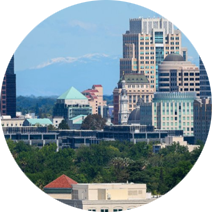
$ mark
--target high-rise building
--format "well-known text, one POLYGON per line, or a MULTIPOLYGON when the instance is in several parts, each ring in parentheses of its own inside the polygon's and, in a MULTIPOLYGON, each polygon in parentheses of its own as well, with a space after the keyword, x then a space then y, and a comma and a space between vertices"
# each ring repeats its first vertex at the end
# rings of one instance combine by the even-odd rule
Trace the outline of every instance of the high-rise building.
POLYGON ((202 98, 206 98, 211 97, 211 92, 209 79, 204 65, 200 57, 199 56, 199 61, 200 77, 200 97, 202 98))
POLYGON ((211 120, 212 110, 212 102, 211 98, 203 99, 198 99, 194 101, 194 131, 195 141, 199 141, 206 142, 207 137, 209 132, 211 120))
POLYGON ((137 18, 135 19, 130 19, 130 30, 123 34, 123 58, 120 59, 120 77, 125 73, 139 73, 145 75, 148 79, 150 83, 150 87, 154 89, 155 91, 158 90, 158 66, 164 59, 168 54, 174 53, 181 54, 186 61, 187 55, 186 48, 181 48, 181 33, 179 30, 175 30, 173 24, 167 20, 163 18, 137 18))
POLYGON ((153 125, 156 129, 173 130, 183 130, 184 136, 194 136, 193 104, 196 97, 196 92, 156 92, 153 97, 152 103, 141 103, 140 106, 140 125, 153 125))
POLYGON ((199 68, 190 62, 188 61, 184 61, 184 57, 178 54, 169 54, 164 60, 158 67, 159 77, 158 76, 159 81, 158 88, 159 92, 182 92, 195 91, 197 94, 197 96, 200 96, 200 75, 199 68))
POLYGON ((114 118, 113 122, 114 124, 118 124, 118 114, 120 111, 120 103, 122 87, 122 80, 126 81, 125 82, 125 87, 128 99, 128 103, 127 104, 129 113, 130 112, 132 112, 137 106, 136 104, 140 98, 145 102, 151 102, 152 99, 154 95, 154 89, 150 87, 150 84, 148 80, 145 75, 141 74, 129 73, 131 74, 127 74, 123 75, 118 83, 118 87, 114 89, 113 94, 114 114, 114 118))
POLYGON ((5 74, 4 77, 1 92, 1 115, 8 115, 12 117, 10 118, 15 118, 16 116, 16 76, 14 72, 14 55, 13 55, 10 61, 5 74))

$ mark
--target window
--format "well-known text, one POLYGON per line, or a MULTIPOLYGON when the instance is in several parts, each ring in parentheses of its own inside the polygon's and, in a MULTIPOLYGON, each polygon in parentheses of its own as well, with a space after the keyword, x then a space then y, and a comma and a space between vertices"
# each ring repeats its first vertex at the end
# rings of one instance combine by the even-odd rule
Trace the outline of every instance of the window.
POLYGON ((122 209, 118 208, 120 209, 113 209, 113 212, 122 211, 122 209))
POLYGON ((108 212, 110 210, 106 209, 101 209, 101 212, 108 212))

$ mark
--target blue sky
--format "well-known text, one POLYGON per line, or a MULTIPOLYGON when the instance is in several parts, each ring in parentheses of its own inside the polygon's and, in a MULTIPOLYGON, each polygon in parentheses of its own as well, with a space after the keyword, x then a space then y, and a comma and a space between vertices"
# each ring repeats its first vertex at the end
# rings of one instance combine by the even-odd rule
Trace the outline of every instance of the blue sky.
MULTIPOLYGON (((104 57, 110 57, 119 61, 119 58, 122 57, 122 36, 129 28, 129 19, 139 17, 162 17, 159 14, 140 6, 125 2, 105 1, 94 1, 80 4, 67 8, 54 14, 45 20, 32 30, 26 37, 15 52, 15 71, 17 75, 17 86, 17 95, 36 94, 35 90, 28 88, 28 93, 23 93, 21 87, 23 83, 24 79, 19 77, 18 76, 21 71, 29 71, 28 75, 30 76, 30 71, 38 70, 51 65, 52 70, 59 67, 54 67, 54 64, 65 63, 72 63, 76 61, 83 62, 83 58, 92 58, 95 54, 94 64, 96 59, 96 55, 100 55, 104 57)), ((183 35, 182 46, 188 47, 188 54, 191 61, 197 65, 198 65, 198 54, 187 38, 183 35)), ((111 91, 117 85, 111 85, 111 91)), ((119 73, 119 68, 115 66, 117 73, 119 73)), ((49 93, 44 91, 43 96, 49 93)), ((66 86, 71 88, 71 84, 66 86)), ((87 78, 92 77, 88 74, 87 78)), ((79 73, 73 73, 76 75, 79 73)))

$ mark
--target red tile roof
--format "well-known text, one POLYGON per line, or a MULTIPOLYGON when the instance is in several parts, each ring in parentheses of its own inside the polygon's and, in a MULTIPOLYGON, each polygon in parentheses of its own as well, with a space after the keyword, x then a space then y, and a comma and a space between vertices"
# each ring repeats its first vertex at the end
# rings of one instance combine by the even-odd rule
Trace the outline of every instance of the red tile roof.
POLYGON ((102 85, 93 85, 93 87, 102 87, 102 85))
POLYGON ((56 179, 45 186, 44 188, 72 188, 72 184, 77 184, 77 182, 63 174, 64 175, 62 175, 56 179))
POLYGON ((94 92, 98 92, 98 90, 92 89, 89 89, 85 90, 81 93, 87 93, 94 92))

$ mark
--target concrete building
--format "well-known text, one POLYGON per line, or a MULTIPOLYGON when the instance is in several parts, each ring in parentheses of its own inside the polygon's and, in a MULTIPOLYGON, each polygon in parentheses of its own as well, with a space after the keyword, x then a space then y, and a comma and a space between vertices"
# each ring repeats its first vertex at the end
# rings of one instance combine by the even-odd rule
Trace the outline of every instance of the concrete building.
POLYGON ((34 146, 41 148, 46 145, 53 143, 55 143, 57 146, 57 151, 59 151, 59 148, 62 148, 62 144, 60 138, 58 138, 59 133, 57 132, 48 132, 48 128, 46 127, 38 127, 28 126, 24 126, 22 127, 3 127, 3 130, 4 136, 6 140, 9 139, 13 140, 15 142, 23 141, 25 143, 29 145, 34 146))
MULTIPOLYGON (((88 89, 83 91, 82 94, 88 98, 89 104, 92 108, 92 114, 98 114, 98 107, 104 108, 102 107, 106 106, 106 101, 103 101, 103 89, 102 85, 94 85, 93 84, 92 89, 88 89)), ((102 114, 101 114, 102 116, 104 115, 102 114)))
POLYGON ((186 48, 182 49, 181 44, 181 32, 178 30, 174 30, 174 25, 166 19, 162 18, 135 18, 130 20, 130 30, 123 34, 123 58, 120 59, 120 78, 124 72, 125 74, 130 73, 140 73, 145 75, 148 79, 150 83, 150 88, 154 89, 154 91, 158 91, 158 66, 164 59, 168 54, 177 53, 177 54, 186 55, 186 48))
POLYGON ((1 119, 1 123, 2 127, 22 127, 25 120, 25 118, 11 118, 11 116, 2 116, 1 119))
POLYGON ((118 112, 119 119, 118 117, 119 124, 123 125, 127 124, 128 116, 129 116, 128 105, 128 100, 127 91, 125 85, 125 80, 122 80, 121 82, 122 86, 120 98, 120 102, 119 113, 118 112))
POLYGON ((50 196, 56 199, 72 199, 72 188, 74 184, 77 184, 77 182, 67 176, 63 174, 64 175, 62 175, 53 181, 48 184, 44 187, 44 192, 48 194, 50 196))
POLYGON ((146 184, 123 183, 92 183, 90 184, 77 184, 73 185, 73 192, 72 199, 81 200, 87 199, 88 200, 117 200, 142 199, 146 199, 146 184))
POLYGON ((194 101, 196 98, 196 92, 170 92, 172 93, 164 92, 156 92, 153 97, 152 103, 141 103, 140 107, 141 117, 141 125, 150 125, 150 119, 152 124, 156 129, 171 130, 183 130, 184 135, 189 136, 194 136, 194 128, 193 105, 194 101))
POLYGON ((195 142, 198 141, 206 142, 210 128, 212 112, 212 102, 211 98, 206 98, 208 99, 198 99, 194 101, 194 130, 195 142))
POLYGON ((72 87, 64 93, 59 97, 58 98, 53 110, 53 119, 56 117, 63 117, 63 119, 65 119, 67 123, 70 123, 71 119, 80 115, 84 115, 85 116, 91 114, 92 114, 92 108, 89 104, 89 100, 81 93, 76 89, 73 87, 72 87))
POLYGON ((188 92, 193 91, 191 92, 196 92, 197 96, 200 96, 200 75, 199 68, 190 62, 188 61, 184 61, 184 57, 178 54, 169 54, 164 60, 162 63, 158 65, 159 80, 158 87, 159 92, 188 92))
POLYGON ((160 149, 165 148, 168 146, 170 146, 174 144, 175 143, 180 145, 183 146, 187 147, 189 152, 190 152, 199 147, 199 145, 192 145, 188 144, 185 140, 184 142, 184 137, 182 136, 167 136, 164 141, 164 142, 159 144, 153 145, 153 151, 154 153, 158 153, 160 149))
POLYGON ((199 62, 200 78, 200 98, 206 98, 211 97, 211 91, 209 79, 204 65, 200 57, 199 58, 199 62))
POLYGON ((154 89, 150 88, 150 85, 148 80, 145 75, 141 74, 136 74, 130 73, 132 74, 127 74, 123 75, 118 83, 118 88, 115 88, 113 92, 113 96, 114 102, 113 100, 114 108, 114 118, 113 122, 114 124, 118 124, 118 115, 120 108, 120 102, 122 87, 122 80, 126 81, 125 82, 125 87, 128 100, 128 111, 130 112, 137 108, 136 104, 141 97, 145 102, 151 102, 152 99, 154 95, 154 89))
POLYGON ((62 121, 63 120, 65 119, 61 116, 55 116, 54 118, 53 116, 52 122, 54 127, 58 128, 59 125, 62 121))

